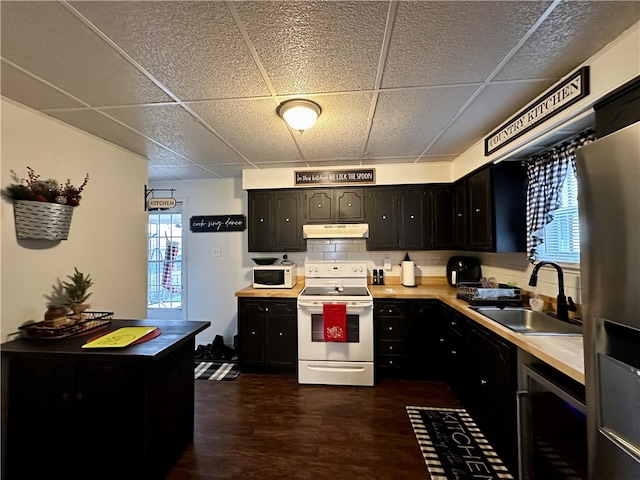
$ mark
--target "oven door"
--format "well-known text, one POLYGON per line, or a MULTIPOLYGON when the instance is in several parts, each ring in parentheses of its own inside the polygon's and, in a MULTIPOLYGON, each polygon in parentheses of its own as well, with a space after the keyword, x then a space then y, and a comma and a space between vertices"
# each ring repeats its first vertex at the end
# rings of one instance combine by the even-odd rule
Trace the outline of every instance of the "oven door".
POLYGON ((326 301, 306 301, 298 299, 298 352, 299 360, 328 361, 342 361, 373 362, 373 302, 365 301, 352 304, 354 302, 326 301), (323 308, 323 303, 347 303, 347 342, 325 342, 323 333, 324 329, 323 308))

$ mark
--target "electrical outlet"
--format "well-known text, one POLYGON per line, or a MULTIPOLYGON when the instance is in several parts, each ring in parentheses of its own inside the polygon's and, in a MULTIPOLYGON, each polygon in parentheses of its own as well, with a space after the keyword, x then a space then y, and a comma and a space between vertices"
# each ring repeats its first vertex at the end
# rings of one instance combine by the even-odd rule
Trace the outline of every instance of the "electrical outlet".
POLYGON ((221 255, 221 247, 213 247, 212 250, 212 256, 216 257, 220 257, 221 255))

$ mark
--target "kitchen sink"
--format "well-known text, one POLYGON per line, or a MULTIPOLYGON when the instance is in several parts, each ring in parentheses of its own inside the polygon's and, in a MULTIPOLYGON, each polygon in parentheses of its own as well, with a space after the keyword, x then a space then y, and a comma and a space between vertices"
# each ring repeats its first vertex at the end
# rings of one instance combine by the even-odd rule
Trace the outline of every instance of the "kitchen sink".
POLYGON ((582 326, 570 323, 566 321, 558 319, 548 314, 534 311, 530 309, 517 307, 491 307, 484 306, 480 307, 470 307, 474 310, 492 320, 518 333, 529 335, 582 335, 582 326))

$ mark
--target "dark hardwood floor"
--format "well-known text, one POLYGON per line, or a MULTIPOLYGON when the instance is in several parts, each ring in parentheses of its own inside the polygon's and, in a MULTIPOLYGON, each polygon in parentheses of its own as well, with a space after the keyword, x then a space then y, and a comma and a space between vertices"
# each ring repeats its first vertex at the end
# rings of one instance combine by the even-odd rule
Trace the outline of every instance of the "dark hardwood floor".
POLYGON ((194 441, 168 476, 167 480, 220 479, 311 479, 315 480, 406 479, 429 479, 428 473, 405 409, 407 405, 460 407, 459 403, 445 383, 413 380, 382 380, 374 387, 299 385, 295 376, 242 373, 235 381, 215 381, 195 380, 195 430, 194 441))

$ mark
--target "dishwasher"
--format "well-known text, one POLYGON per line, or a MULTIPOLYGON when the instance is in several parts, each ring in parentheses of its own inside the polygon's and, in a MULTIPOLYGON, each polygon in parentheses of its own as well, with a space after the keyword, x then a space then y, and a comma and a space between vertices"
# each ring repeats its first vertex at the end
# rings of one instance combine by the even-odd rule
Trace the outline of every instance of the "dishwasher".
POLYGON ((518 422, 519 479, 524 480, 573 480, 586 479, 588 470, 587 421, 584 386, 556 369, 538 361, 520 365, 519 378, 519 390, 517 396, 518 422))

